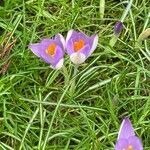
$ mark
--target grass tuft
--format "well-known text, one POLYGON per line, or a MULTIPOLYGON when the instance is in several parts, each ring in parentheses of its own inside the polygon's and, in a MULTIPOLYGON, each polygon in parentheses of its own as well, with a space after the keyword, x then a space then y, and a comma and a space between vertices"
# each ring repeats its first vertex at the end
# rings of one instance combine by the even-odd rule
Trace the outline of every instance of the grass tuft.
POLYGON ((121 121, 125 116, 129 116, 132 122, 138 136, 142 139, 145 150, 150 150, 150 125, 149 121, 150 111, 149 109, 150 105, 150 83, 150 68, 149 64, 150 60, 150 45, 148 39, 137 45, 137 40, 142 32, 149 27, 149 1, 143 0, 130 1, 132 5, 126 9, 127 4, 126 1, 120 1, 111 0, 107 1, 101 0, 94 0, 90 1, 82 0, 78 1, 72 0, 29 0, 25 1, 15 0, 9 0, 5 1, 0 1, 0 53, 2 52, 6 43, 3 42, 5 38, 9 44, 14 38, 16 41, 7 57, 0 60, 0 68, 9 60, 11 61, 5 73, 1 74, 0 81, 0 149, 17 150, 27 149, 50 150, 67 150, 71 149, 80 150, 113 150, 116 140, 121 121), (45 37, 51 37, 58 33, 62 33, 65 37, 69 29, 75 29, 86 33, 90 35, 97 32, 99 36, 99 43, 97 48, 90 58, 83 64, 78 67, 75 74, 73 73, 74 69, 74 65, 70 62, 68 56, 65 57, 65 67, 60 71, 53 70, 46 64, 33 55, 33 53, 27 48, 30 43, 36 42, 45 37), (109 44, 113 37, 113 26, 120 18, 123 22, 124 28, 118 39, 110 46, 109 44), (71 85, 75 86, 70 90, 71 85), (9 32, 10 36, 6 38, 9 32))

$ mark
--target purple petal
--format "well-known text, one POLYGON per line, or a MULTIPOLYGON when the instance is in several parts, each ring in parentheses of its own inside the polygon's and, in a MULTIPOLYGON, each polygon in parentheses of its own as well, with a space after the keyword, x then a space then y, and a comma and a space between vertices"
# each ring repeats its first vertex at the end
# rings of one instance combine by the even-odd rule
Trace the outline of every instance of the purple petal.
POLYGON ((133 149, 136 150, 143 150, 143 148, 141 140, 136 136, 131 136, 133 137, 129 137, 128 140, 129 145, 132 145, 133 149))
POLYGON ((73 45, 75 41, 82 40, 80 39, 84 40, 86 46, 87 45, 89 44, 88 39, 89 41, 89 37, 85 35, 85 34, 81 32, 77 32, 73 30, 70 30, 67 35, 66 40, 66 45, 67 53, 70 55, 75 52, 74 49, 74 45, 73 45))
POLYGON ((35 43, 37 44, 31 44, 27 47, 30 49, 31 49, 31 50, 36 56, 41 57, 40 50, 39 52, 40 48, 40 43, 35 43))
POLYGON ((95 35, 91 36, 88 40, 88 45, 87 43, 88 47, 87 47, 80 51, 85 55, 87 56, 85 57, 88 57, 93 53, 97 46, 98 42, 98 35, 95 35))
POLYGON ((58 34, 55 36, 55 40, 58 42, 59 46, 63 47, 61 48, 65 50, 65 41, 64 37, 60 34, 58 34))
POLYGON ((76 38, 74 39, 79 38, 83 38, 84 39, 88 38, 88 36, 81 32, 78 32, 72 29, 68 31, 66 39, 66 43, 68 43, 68 41, 72 38, 76 38))
POLYGON ((90 45, 85 45, 79 52, 84 54, 86 57, 86 58, 89 57, 90 52, 91 48, 90 50, 90 45))
POLYGON ((73 30, 70 30, 67 35, 66 41, 66 45, 67 53, 70 55, 74 53, 76 53, 74 49, 74 42, 75 42, 79 40, 83 40, 85 43, 84 47, 83 47, 78 51, 77 52, 77 53, 81 53, 85 55, 87 59, 87 57, 89 57, 96 48, 98 41, 98 36, 96 35, 92 35, 94 36, 89 37, 83 33, 81 32, 77 32, 73 30))
POLYGON ((54 42, 54 40, 49 38, 45 38, 41 40, 40 43, 41 44, 48 46, 50 43, 54 42))
POLYGON ((35 44, 30 44, 29 47, 34 54, 39 57, 44 61, 47 63, 51 64, 52 67, 57 69, 61 67, 63 64, 64 51, 65 41, 62 36, 63 35, 57 34, 59 35, 56 35, 54 39, 51 39, 47 38, 40 41, 42 42, 35 44), (54 55, 52 56, 46 53, 47 48, 52 44, 56 44, 56 49, 54 55))
POLYGON ((116 144, 115 146, 115 150, 123 150, 127 147, 128 147, 129 144, 127 139, 119 139, 116 144))
POLYGON ((75 32, 75 31, 71 29, 71 30, 68 31, 66 39, 66 43, 68 43, 68 42, 72 36, 73 32, 75 32))
POLYGON ((47 55, 45 51, 50 43, 45 43, 47 44, 43 43, 45 44, 39 43, 35 44, 30 44, 29 47, 34 54, 39 57, 44 61, 47 63, 51 63, 52 62, 49 56, 50 55, 47 55))
POLYGON ((29 47, 34 54, 39 57, 42 57, 43 50, 44 52, 46 48, 47 50, 47 47, 54 41, 52 40, 47 38, 42 40, 40 41, 42 42, 34 44, 30 44, 29 47))
POLYGON ((89 54, 89 56, 93 53, 97 46, 98 42, 98 35, 94 35, 92 36, 91 36, 90 40, 92 41, 91 48, 89 54))
POLYGON ((66 46, 67 54, 70 55, 73 53, 74 53, 73 47, 73 43, 72 39, 69 39, 69 42, 66 42, 66 46))
POLYGON ((59 61, 60 60, 64 57, 64 52, 61 47, 57 46, 55 55, 52 57, 52 63, 51 61, 52 66, 54 66, 55 67, 59 61))
POLYGON ((118 139, 127 139, 131 136, 134 136, 135 135, 134 130, 134 128, 133 128, 131 123, 129 119, 130 118, 125 118, 122 123, 120 129, 119 133, 118 134, 118 139))

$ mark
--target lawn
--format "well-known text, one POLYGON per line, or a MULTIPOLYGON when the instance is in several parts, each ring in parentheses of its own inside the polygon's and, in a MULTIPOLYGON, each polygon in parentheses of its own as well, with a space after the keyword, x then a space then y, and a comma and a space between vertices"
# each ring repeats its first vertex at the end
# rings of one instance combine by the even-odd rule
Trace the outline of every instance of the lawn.
POLYGON ((0 149, 5 150, 113 150, 117 139, 119 128, 124 117, 129 117, 137 135, 142 141, 144 150, 150 150, 150 51, 150 40, 144 37, 150 35, 149 31, 144 32, 140 37, 141 33, 150 27, 150 0, 130 0, 130 2, 123 0, 41 0, 0 0, 0 149), (65 55, 64 67, 59 70, 54 70, 46 63, 34 55, 28 47, 29 44, 38 42, 42 39, 52 37, 60 32, 65 38, 70 29, 83 32, 90 36, 94 34, 98 34, 99 39, 97 48, 87 60, 78 67, 71 62, 69 56, 65 55), (120 20, 123 22, 123 29, 117 38, 114 32, 114 24, 120 20))

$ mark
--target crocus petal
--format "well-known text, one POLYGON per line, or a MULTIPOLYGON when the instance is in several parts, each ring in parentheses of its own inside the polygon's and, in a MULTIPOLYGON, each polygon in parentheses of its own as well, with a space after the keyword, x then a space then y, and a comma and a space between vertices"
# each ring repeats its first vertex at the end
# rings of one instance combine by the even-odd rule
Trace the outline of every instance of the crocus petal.
POLYGON ((136 136, 132 136, 128 138, 128 141, 131 146, 132 144, 133 149, 136 150, 143 150, 143 148, 141 140, 136 136))
POLYGON ((45 38, 41 40, 40 44, 47 46, 51 43, 55 41, 49 38, 45 38))
POLYGON ((57 69, 57 70, 62 68, 63 67, 64 59, 63 57, 62 59, 60 59, 58 63, 55 65, 51 65, 51 68, 56 69, 57 69))
POLYGON ((57 34, 55 37, 55 38, 58 42, 59 40, 62 45, 64 50, 65 48, 65 41, 64 37, 60 34, 57 34))
POLYGON ((66 40, 66 51, 68 55, 69 55, 72 62, 76 64, 80 64, 84 62, 93 52, 95 50, 98 43, 98 36, 96 35, 94 35, 90 37, 81 32, 73 31, 75 30, 70 30, 67 35, 66 40))
POLYGON ((86 56, 82 53, 74 53, 70 55, 70 58, 73 63, 78 65, 79 64, 83 63, 86 59, 86 56))
POLYGON ((77 32, 71 29, 71 30, 68 31, 66 39, 66 49, 68 54, 70 55, 75 52, 73 48, 73 46, 74 42, 80 39, 80 38, 85 39, 85 35, 83 33, 79 32, 77 32))
POLYGON ((62 35, 61 34, 57 34, 54 39, 47 38, 40 41, 42 42, 35 44, 30 44, 29 47, 34 54, 42 59, 42 60, 51 65, 52 68, 59 69, 63 66, 64 58, 63 60, 64 55, 65 41, 62 35), (54 48, 53 46, 54 44, 54 48))
POLYGON ((64 52, 60 46, 57 46, 55 55, 52 57, 52 62, 51 62, 53 66, 56 66, 59 61, 63 58, 64 54, 64 52))
POLYGON ((39 43, 35 44, 30 44, 29 46, 29 50, 30 48, 32 52, 37 56, 47 63, 51 63, 52 62, 50 58, 46 53, 45 51, 48 45, 39 43))
POLYGON ((72 35, 74 31, 73 29, 72 29, 68 31, 66 39, 66 42, 67 44, 72 35))
POLYGON ((80 52, 77 53, 83 53, 85 55, 86 59, 89 57, 90 50, 90 46, 89 45, 85 45, 80 51, 80 52))
POLYGON ((38 57, 42 56, 40 54, 39 48, 40 50, 39 43, 35 43, 37 44, 31 44, 28 46, 29 50, 30 48, 32 52, 38 57))
POLYGON ((116 144, 115 146, 115 150, 124 150, 129 144, 127 139, 119 139, 116 144))
POLYGON ((74 53, 73 46, 73 41, 71 40, 68 41, 70 42, 66 42, 66 51, 68 55, 72 55, 70 54, 74 53))
POLYGON ((46 56, 45 50, 47 49, 48 45, 50 45, 53 41, 53 40, 46 38, 44 39, 43 39, 39 42, 41 43, 31 44, 29 45, 29 49, 31 49, 31 50, 36 56, 41 57, 46 57, 45 54, 46 56))
POLYGON ((91 39, 93 42, 92 41, 92 46, 90 51, 89 56, 93 53, 97 46, 98 42, 98 35, 95 35, 91 37, 91 39))
POLYGON ((122 123, 119 131, 118 138, 119 139, 127 139, 131 136, 134 136, 135 135, 134 130, 130 121, 129 118, 125 118, 122 123))
POLYGON ((84 54, 86 57, 87 58, 93 53, 97 46, 98 42, 98 35, 94 35, 90 37, 87 36, 83 34, 83 37, 82 37, 86 43, 87 44, 83 47, 85 48, 83 48, 79 51, 84 54))

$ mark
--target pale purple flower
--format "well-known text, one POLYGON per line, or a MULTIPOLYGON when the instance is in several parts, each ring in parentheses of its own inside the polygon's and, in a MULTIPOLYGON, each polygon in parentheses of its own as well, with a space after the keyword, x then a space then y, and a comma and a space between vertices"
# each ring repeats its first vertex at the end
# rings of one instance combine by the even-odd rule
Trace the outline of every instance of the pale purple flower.
POLYGON ((125 118, 122 123, 120 129, 119 133, 118 134, 118 138, 115 148, 115 150, 143 150, 142 142, 141 141, 135 134, 134 130, 130 121, 129 118, 125 118))
POLYGON ((62 35, 61 34, 57 34, 55 37, 50 39, 51 38, 46 38, 40 41, 40 43, 32 44, 29 45, 29 47, 33 53, 47 63, 51 65, 50 66, 54 69, 59 69, 63 66, 65 50, 64 51, 65 47, 65 41, 62 35))
POLYGON ((73 31, 75 30, 70 30, 67 35, 66 40, 66 51, 67 53, 70 57, 71 61, 75 64, 80 64, 84 62, 93 52, 96 48, 98 43, 98 35, 93 35, 90 37, 81 32, 73 31))
POLYGON ((123 23, 120 21, 116 22, 116 23, 114 27, 114 33, 115 35, 119 35, 121 32, 123 28, 123 23))

